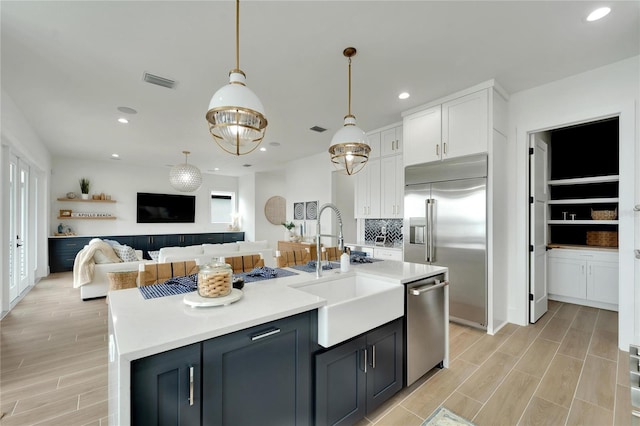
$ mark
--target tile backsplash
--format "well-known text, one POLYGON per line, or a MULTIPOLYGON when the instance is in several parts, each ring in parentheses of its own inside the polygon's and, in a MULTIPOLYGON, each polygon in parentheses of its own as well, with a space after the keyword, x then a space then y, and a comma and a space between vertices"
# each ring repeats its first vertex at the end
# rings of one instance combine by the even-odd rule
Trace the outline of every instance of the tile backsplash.
POLYGON ((365 237, 365 241, 375 241, 375 237, 382 235, 382 227, 386 225, 386 231, 387 237, 386 242, 389 244, 398 244, 402 243, 403 237, 402 235, 403 219, 365 219, 364 231, 365 237))

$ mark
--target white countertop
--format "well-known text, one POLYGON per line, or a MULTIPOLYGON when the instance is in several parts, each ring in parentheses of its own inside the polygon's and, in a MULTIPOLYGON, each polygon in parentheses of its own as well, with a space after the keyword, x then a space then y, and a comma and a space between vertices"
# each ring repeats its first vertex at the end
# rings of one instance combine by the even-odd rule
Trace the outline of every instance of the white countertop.
MULTIPOLYGON (((183 303, 184 295, 179 295, 145 299, 137 288, 109 292, 109 312, 113 326, 113 334, 119 355, 129 361, 237 331, 268 322, 318 308, 327 304, 324 299, 298 290, 293 287, 316 280, 315 274, 294 270, 298 275, 244 284, 242 299, 230 305, 206 308, 193 308, 183 303)), ((443 267, 386 260, 367 264, 353 265, 347 274, 364 274, 398 280, 398 285, 448 271, 443 267)), ((323 271, 322 276, 338 274, 339 270, 323 271)))

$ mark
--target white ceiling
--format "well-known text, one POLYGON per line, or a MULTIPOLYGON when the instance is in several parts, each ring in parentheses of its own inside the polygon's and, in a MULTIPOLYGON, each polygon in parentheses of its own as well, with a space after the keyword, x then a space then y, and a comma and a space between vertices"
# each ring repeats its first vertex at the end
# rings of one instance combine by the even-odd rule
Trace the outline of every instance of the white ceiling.
POLYGON ((493 78, 510 94, 640 54, 640 2, 636 1, 441 1, 243 1, 240 5, 240 66, 247 75, 247 84, 264 103, 269 124, 263 144, 269 151, 237 157, 224 153, 211 139, 204 119, 212 93, 228 82, 228 71, 235 66, 235 2, 229 1, 1 1, 1 83, 54 156, 107 160, 113 152, 120 154, 122 163, 167 165, 183 162, 182 150, 192 151, 189 161, 206 173, 219 166, 219 174, 236 175, 279 168, 287 161, 326 151, 333 134, 341 125, 347 110, 347 61, 341 53, 346 46, 354 46, 359 51, 352 64, 352 111, 365 131, 402 121, 400 112, 493 78), (141 81, 144 71, 178 81, 175 89, 160 88, 141 81), (613 11, 603 20, 588 24, 584 18, 595 6, 610 5, 613 11), (127 126, 117 123, 119 105, 137 109, 127 126), (403 90, 412 93, 410 98, 401 102, 396 96, 403 90), (309 130, 314 124, 329 129, 321 134, 309 130), (279 148, 268 145, 279 141, 279 148))

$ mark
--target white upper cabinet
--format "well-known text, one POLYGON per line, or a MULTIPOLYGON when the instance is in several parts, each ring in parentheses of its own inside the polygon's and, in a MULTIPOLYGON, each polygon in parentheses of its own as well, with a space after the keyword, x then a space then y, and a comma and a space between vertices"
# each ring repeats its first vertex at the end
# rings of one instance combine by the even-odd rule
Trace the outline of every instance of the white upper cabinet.
POLYGON ((371 149, 370 153, 369 158, 372 159, 380 158, 381 154, 381 136, 380 132, 375 132, 373 133, 368 133, 367 136, 369 143, 370 149, 371 149))
POLYGON ((403 120, 404 138, 404 165, 407 166, 474 154, 488 151, 488 128, 489 124, 488 89, 484 89, 443 103, 438 105, 406 115, 403 120))
POLYGON ((403 218, 404 182, 404 171, 402 163, 402 155, 383 157, 380 161, 381 177, 381 190, 380 213, 382 218, 403 218))
POLYGON ((488 151, 488 93, 486 89, 442 104, 442 159, 464 156, 488 151))
POLYGON ((398 154, 402 152, 402 146, 403 134, 402 125, 394 128, 388 129, 381 132, 381 156, 385 156, 398 154))
POLYGON ((380 195, 381 191, 380 168, 380 160, 374 159, 368 161, 364 168, 355 175, 356 180, 355 197, 355 210, 354 214, 355 218, 380 218, 380 195))
POLYGON ((404 145, 403 150, 404 166, 425 163, 435 161, 441 159, 441 105, 432 107, 404 117, 403 122, 403 137, 404 145))

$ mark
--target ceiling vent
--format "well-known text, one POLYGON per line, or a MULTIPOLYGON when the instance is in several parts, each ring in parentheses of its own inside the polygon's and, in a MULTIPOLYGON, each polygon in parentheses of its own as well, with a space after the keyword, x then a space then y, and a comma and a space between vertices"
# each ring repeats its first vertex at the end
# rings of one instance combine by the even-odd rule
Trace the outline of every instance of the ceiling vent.
POLYGON ((241 166, 246 167, 252 167, 252 165, 250 164, 244 164, 241 166))
POLYGON ((172 89, 175 88, 176 82, 173 80, 155 75, 145 72, 143 75, 143 80, 148 83, 168 88, 172 89))
POLYGON ((321 133, 327 130, 328 129, 323 128, 319 126, 314 126, 309 129, 311 130, 320 133, 321 133))

